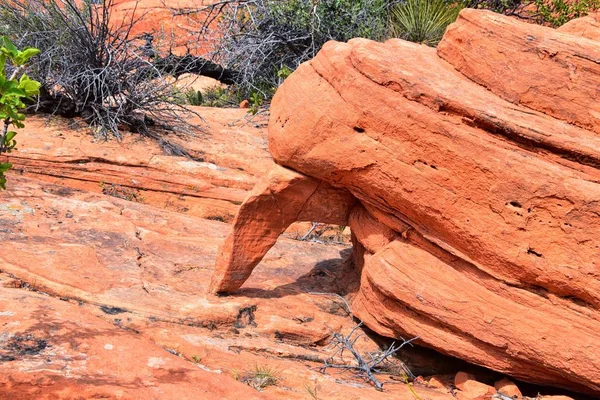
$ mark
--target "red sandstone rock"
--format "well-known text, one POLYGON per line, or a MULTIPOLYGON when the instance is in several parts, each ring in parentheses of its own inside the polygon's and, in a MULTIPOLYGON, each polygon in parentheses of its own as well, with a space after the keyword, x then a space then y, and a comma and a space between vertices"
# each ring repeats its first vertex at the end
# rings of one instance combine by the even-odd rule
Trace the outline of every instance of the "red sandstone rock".
POLYGON ((126 135, 123 141, 95 141, 84 125, 69 127, 69 122, 58 117, 47 120, 43 117, 30 117, 26 126, 19 134, 20 141, 19 151, 10 154, 10 161, 15 165, 15 169, 48 181, 77 189, 109 193, 115 185, 119 189, 116 194, 139 193, 141 202, 192 215, 231 223, 240 204, 254 185, 262 172, 272 167, 273 162, 266 149, 266 131, 241 124, 229 125, 245 115, 243 111, 201 107, 193 107, 207 122, 203 122, 197 117, 190 117, 189 123, 197 126, 198 130, 189 132, 190 136, 167 138, 175 143, 184 145, 192 155, 205 161, 192 161, 185 158, 168 156, 153 142, 135 135, 126 135))
MULTIPOLYGON (((392 337, 420 337, 421 343, 457 357, 529 381, 600 393, 600 358, 595 348, 600 339, 600 294, 598 239, 600 232, 599 179, 600 154, 596 118, 597 65, 588 61, 600 54, 600 45, 592 41, 480 11, 465 10, 446 36, 439 51, 394 39, 383 44, 357 39, 347 44, 328 42, 315 59, 302 65, 281 87, 273 100, 269 126, 270 150, 278 164, 351 192, 365 208, 350 221, 353 230, 357 265, 362 272, 361 286, 352 305, 354 314, 378 333, 392 337), (570 75, 569 63, 575 63, 577 80, 570 75), (556 56, 538 57, 543 49, 556 56)), ((251 241, 252 235, 235 235, 238 244, 251 241)), ((243 215, 247 221, 271 209, 257 207, 255 216, 243 215)), ((236 269, 249 270, 236 261, 236 269)), ((228 285, 221 277, 221 288, 228 285)))
POLYGON ((444 377, 432 376, 427 382, 428 387, 430 387, 445 390, 443 391, 448 391, 448 386, 444 377))
POLYGON ((503 378, 502 380, 495 382, 494 386, 497 391, 502 394, 511 398, 516 399, 522 399, 522 394, 518 387, 513 382, 506 378, 503 378))
MULTIPOLYGON (((163 155, 156 143, 131 135, 121 141, 95 142, 89 131, 70 127, 62 120, 31 117, 21 134, 20 150, 9 157, 18 168, 9 172, 9 191, 0 192, 0 299, 0 342, 9 333, 37 333, 19 320, 25 315, 57 334, 51 345, 67 350, 81 333, 81 342, 92 347, 62 354, 60 363, 53 357, 58 373, 41 356, 27 357, 0 366, 0 398, 10 392, 9 398, 71 398, 78 392, 85 398, 102 395, 129 399, 152 398, 155 391, 163 390, 161 399, 198 398, 214 399, 245 398, 273 398, 306 399, 306 385, 318 385, 320 397, 339 400, 380 398, 380 393, 359 377, 330 370, 326 376, 315 371, 332 352, 327 345, 332 331, 347 332, 356 325, 339 297, 309 293, 334 293, 346 290, 349 281, 356 288, 355 273, 347 268, 348 247, 280 239, 258 266, 241 293, 224 299, 207 295, 217 248, 229 230, 228 225, 214 220, 234 213, 260 173, 274 165, 266 150, 266 131, 233 122, 245 114, 239 110, 196 108, 207 121, 204 134, 182 138, 189 151, 203 150, 204 162, 163 155), (257 365, 276 368, 279 382, 260 393, 235 383, 233 377, 253 370, 257 365), (143 198, 140 202, 124 200, 101 192, 100 181, 138 189, 143 198), (139 359, 111 358, 100 342, 86 336, 89 331, 102 332, 102 338, 124 338, 118 354, 139 359), (44 293, 42 311, 24 305, 30 288, 44 293), (145 357, 165 358, 169 371, 147 367, 143 362, 145 357), (93 359, 83 371, 90 380, 72 374, 88 356, 93 359), (26 371, 12 367, 34 362, 42 370, 26 371), (97 387, 103 376, 112 378, 104 386, 97 387), (15 312, 14 306, 25 314, 3 315, 5 311, 15 312), (171 367, 182 371, 181 376, 172 377, 171 367), (105 372, 104 368, 121 373, 116 377, 105 372)), ((386 385, 386 397, 403 400, 411 395, 406 385, 386 385)), ((363 335, 356 346, 363 352, 380 350, 374 341, 363 335)), ((451 396, 417 387, 416 392, 425 398, 450 400, 451 396)), ((417 373, 421 365, 436 365, 436 361, 405 361, 417 373)), ((328 192, 322 206, 332 199, 328 192)))
POLYGON ((437 49, 440 56, 469 78, 509 101, 547 114, 568 122, 600 133, 600 95, 597 90, 600 80, 600 48, 596 41, 533 24, 528 24, 496 13, 469 9, 461 11, 457 22, 449 27, 437 49))
POLYGON ((204 93, 208 89, 218 88, 222 88, 226 87, 226 85, 213 78, 205 76, 190 73, 186 73, 179 76, 176 81, 176 86, 184 91, 192 89, 198 92, 204 93))
POLYGON ((132 332, 117 328, 113 324, 102 321, 79 306, 43 295, 21 290, 0 288, 0 399, 64 399, 87 398, 134 399, 259 399, 268 398, 225 374, 205 371, 132 332))
MULTIPOLYGON (((344 309, 343 301, 336 297, 311 293, 334 293, 354 274, 345 268, 340 253, 347 258, 348 247, 280 239, 258 267, 237 296, 218 298, 207 294, 217 248, 226 236, 228 225, 179 212, 41 181, 31 172, 24 177, 11 173, 9 190, 0 194, 0 239, 3 245, 0 254, 0 354, 15 347, 4 339, 13 334, 42 336, 52 347, 37 355, 18 355, 14 361, 0 363, 0 394, 9 393, 9 398, 72 398, 77 393, 86 398, 103 395, 109 398, 218 399, 273 398, 306 399, 306 385, 319 385, 319 396, 327 399, 346 400, 357 396, 362 399, 378 399, 381 395, 367 383, 351 374, 338 374, 334 369, 326 375, 315 372, 332 353, 327 344, 332 331, 347 333, 356 324, 344 309), (233 377, 254 369, 258 365, 277 369, 278 384, 259 393, 234 381, 233 377)), ((412 395, 405 385, 386 385, 386 397, 402 400, 412 395)), ((416 392, 424 398, 451 400, 451 395, 416 387, 416 392)), ((364 335, 356 346, 363 352, 376 352, 380 347, 364 335)))
POLYGON ((455 377, 454 385, 460 390, 457 395, 458 399, 463 400, 482 400, 491 397, 495 392, 494 388, 475 380, 473 376, 464 372, 458 372, 455 377))
POLYGON ((596 12, 591 14, 584 17, 574 19, 566 23, 558 28, 557 30, 564 33, 568 33, 579 36, 598 41, 600 38, 600 13, 596 12))
POLYGON ((465 390, 467 382, 475 380, 474 376, 465 372, 461 371, 459 371, 455 376, 454 380, 454 384, 457 388, 461 390, 465 390))
POLYGON ((254 268, 268 251, 276 242, 279 236, 295 221, 318 221, 346 226, 350 210, 355 201, 354 197, 344 190, 336 189, 325 183, 278 166, 269 172, 264 181, 259 182, 240 209, 233 223, 233 230, 219 250, 210 289, 214 293, 237 290, 248 278, 254 268))
POLYGON ((201 41, 198 34, 206 18, 206 12, 193 12, 214 3, 214 1, 208 0, 197 1, 185 0, 114 0, 110 19, 113 24, 120 24, 123 20, 128 21, 132 18, 136 21, 129 34, 131 38, 136 38, 146 33, 151 33, 154 37, 153 45, 157 48, 163 50, 170 49, 174 54, 184 55, 188 52, 201 55, 207 52, 210 38, 202 37, 201 41))

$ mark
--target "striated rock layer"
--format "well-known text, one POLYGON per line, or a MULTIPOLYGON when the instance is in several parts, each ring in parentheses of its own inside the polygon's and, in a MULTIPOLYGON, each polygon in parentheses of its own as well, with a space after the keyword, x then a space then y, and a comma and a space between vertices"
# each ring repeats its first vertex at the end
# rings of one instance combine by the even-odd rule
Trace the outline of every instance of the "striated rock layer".
MULTIPOLYGON (((347 217, 334 222, 350 226, 354 235, 356 264, 362 271, 361 284, 352 305, 354 314, 378 333, 391 337, 419 335, 421 343, 440 351, 528 381, 600 394, 600 258, 598 237, 600 233, 600 143, 597 124, 600 44, 590 39, 524 23, 484 11, 464 10, 436 50, 395 39, 382 44, 358 38, 347 43, 328 42, 315 59, 302 65, 277 92, 272 105, 269 128, 271 153, 278 164, 305 175, 306 185, 320 181, 333 188, 352 193, 358 203, 346 200, 336 206, 338 217, 348 210, 347 217)), ((220 251, 211 288, 216 292, 236 290, 275 240, 270 236, 258 247, 254 227, 279 233, 287 222, 307 218, 303 207, 309 196, 287 197, 302 175, 291 171, 287 186, 279 179, 284 172, 272 172, 241 207, 229 238, 220 251), (270 195, 271 204, 263 207, 256 199, 270 195)), ((333 222, 316 208, 309 218, 333 222)))
MULTIPOLYGON (((229 231, 228 211, 238 209, 237 198, 254 184, 256 175, 274 165, 266 150, 266 131, 238 122, 245 112, 238 109, 200 109, 208 125, 206 134, 182 137, 190 151, 201 149, 204 162, 163 155, 157 143, 128 134, 123 141, 96 142, 84 129, 74 130, 57 119, 28 118, 27 127, 19 133, 21 149, 9 156, 16 167, 9 172, 8 189, 0 194, 0 400, 41 399, 227 399, 307 399, 307 386, 327 400, 380 399, 382 395, 365 381, 343 371, 317 372, 335 350, 328 345, 332 332, 349 333, 356 326, 343 299, 331 294, 358 282, 349 262, 350 249, 344 245, 314 243, 280 239, 237 295, 221 298, 207 294, 217 248, 229 231), (271 370, 277 382, 260 392, 246 385, 257 368, 271 370)), ((404 361, 394 360, 390 367, 401 368, 403 364, 417 375, 456 373, 458 367, 413 348, 403 350, 404 361)), ((448 386, 430 390, 422 381, 414 386, 386 385, 386 398, 401 400, 412 397, 411 389, 424 399, 453 400, 448 386)), ((380 350, 377 342, 363 334, 355 345, 364 354, 380 350)), ((319 184, 315 200, 333 200, 325 184, 319 184)), ((355 199, 347 191, 339 199, 355 199)), ((377 374, 382 382, 390 375, 377 374)), ((330 218, 346 218, 344 213, 330 218)))

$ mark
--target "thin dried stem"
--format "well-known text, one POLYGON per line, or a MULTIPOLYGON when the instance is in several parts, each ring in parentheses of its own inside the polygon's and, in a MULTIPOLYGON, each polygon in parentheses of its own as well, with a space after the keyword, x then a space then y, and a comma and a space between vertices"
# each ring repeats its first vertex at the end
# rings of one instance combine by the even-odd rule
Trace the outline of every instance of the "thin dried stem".
POLYGON ((407 340, 402 339, 401 343, 397 344, 393 342, 388 349, 380 353, 373 354, 368 353, 368 361, 355 347, 356 342, 362 335, 356 332, 362 326, 362 322, 353 328, 347 336, 340 333, 334 333, 331 340, 331 345, 335 350, 334 354, 326 360, 324 365, 321 369, 321 373, 325 373, 327 368, 335 368, 354 371, 361 376, 372 382, 377 390, 383 391, 383 384, 373 375, 379 371, 378 367, 390 357, 394 356, 400 349, 418 339, 418 337, 407 340), (349 364, 344 362, 344 352, 350 352, 354 360, 355 364, 349 364), (337 358, 342 362, 333 362, 337 358))
POLYGON ((38 47, 42 52, 27 69, 27 73, 42 84, 37 102, 31 106, 33 110, 70 117, 80 116, 93 127, 97 136, 106 139, 110 136, 120 138, 123 130, 141 133, 156 140, 167 153, 189 156, 185 149, 170 142, 163 135, 170 133, 184 134, 200 130, 202 126, 193 126, 185 121, 190 114, 199 115, 186 107, 183 90, 175 87, 172 72, 185 73, 198 64, 190 65, 189 60, 173 57, 166 50, 154 47, 152 34, 131 38, 132 28, 147 16, 137 10, 138 0, 130 11, 117 20, 110 19, 114 0, 105 0, 101 6, 75 0, 0 0, 0 30, 11 37, 19 47, 38 47))

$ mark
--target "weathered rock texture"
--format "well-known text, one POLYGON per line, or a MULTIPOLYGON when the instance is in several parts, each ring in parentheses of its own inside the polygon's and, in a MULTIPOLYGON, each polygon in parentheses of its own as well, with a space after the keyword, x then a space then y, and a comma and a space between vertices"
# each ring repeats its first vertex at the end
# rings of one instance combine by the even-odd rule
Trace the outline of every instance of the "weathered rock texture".
MULTIPOLYGON (((421 343, 451 355, 530 381, 600 394, 600 184, 600 141, 598 134, 600 67, 600 44, 589 39, 525 23, 485 11, 464 10, 436 50, 399 40, 378 43, 365 40, 326 44, 315 59, 302 65, 280 88, 273 101, 269 128, 271 153, 277 163, 305 175, 304 182, 316 181, 351 192, 358 202, 347 217, 355 237, 356 264, 362 269, 361 285, 352 305, 355 315, 380 334, 388 336, 419 336, 421 343)), ((246 227, 238 223, 221 253, 213 290, 237 288, 265 251, 246 227)), ((305 192, 290 201, 278 195, 263 208, 257 199, 270 196, 274 184, 278 193, 292 192, 299 177, 291 172, 287 187, 277 178, 260 185, 241 208, 237 221, 264 221, 275 212, 282 214, 272 226, 297 219, 299 206, 307 197, 305 192)), ((266 246, 274 242, 273 235, 267 235, 266 246)))
POLYGON ((184 55, 189 51, 200 56, 208 51, 208 38, 197 34, 207 17, 207 12, 202 10, 216 2, 211 0, 114 0, 112 4, 111 17, 111 22, 117 26, 123 22, 129 23, 133 17, 134 25, 129 33, 131 38, 136 38, 148 33, 154 36, 153 44, 161 49, 168 48, 175 54, 184 55))
POLYGON ((596 40, 600 40, 600 13, 596 12, 584 17, 571 20, 560 27, 556 30, 563 32, 578 35, 589 39, 596 40))
POLYGON ((223 244, 217 260, 210 290, 214 292, 226 292, 238 289, 248 278, 252 270, 275 243, 280 235, 295 221, 309 221, 318 220, 322 222, 341 225, 346 225, 351 206, 355 203, 355 198, 346 190, 334 188, 319 180, 310 178, 281 167, 274 167, 263 181, 258 183, 245 201, 234 221, 233 234, 229 235, 223 244))
MULTIPOLYGON (((225 239, 233 215, 261 173, 274 165, 267 151, 266 130, 244 122, 245 110, 197 108, 206 121, 204 133, 169 140, 184 142, 188 150, 205 161, 165 156, 155 142, 130 134, 121 141, 95 141, 89 129, 59 118, 30 117, 19 135, 19 151, 11 153, 8 190, 0 194, 0 399, 76 399, 80 398, 177 400, 182 399, 308 399, 307 385, 323 399, 381 399, 381 394, 359 377, 331 369, 324 375, 317 371, 334 351, 327 345, 333 331, 347 334, 356 324, 347 311, 344 300, 330 294, 359 283, 346 261, 350 256, 349 246, 280 239, 237 295, 224 298, 207 295, 218 245, 225 239), (259 393, 241 382, 258 367, 273 369, 278 382, 259 393)), ((414 347, 403 351, 404 362, 416 375, 456 372, 456 362, 440 364, 440 356, 427 356, 414 347)), ((415 383, 414 389, 422 399, 450 400, 454 397, 445 389, 432 390, 415 383)), ((401 400, 413 397, 407 385, 386 385, 385 398, 401 400)), ((356 344, 361 353, 380 350, 375 340, 363 335, 356 344)), ((353 200, 347 191, 332 189, 353 200)), ((316 192, 324 194, 325 184, 316 192)), ((388 375, 377 375, 383 382, 388 375)))

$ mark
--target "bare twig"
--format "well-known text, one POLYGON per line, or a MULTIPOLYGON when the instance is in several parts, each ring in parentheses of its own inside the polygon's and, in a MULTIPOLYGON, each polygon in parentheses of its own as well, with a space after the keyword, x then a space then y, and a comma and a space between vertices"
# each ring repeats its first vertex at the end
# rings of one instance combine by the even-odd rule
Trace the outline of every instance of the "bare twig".
POLYGON ((318 227, 319 223, 317 222, 312 222, 312 226, 311 227, 299 240, 301 241, 305 241, 315 230, 318 227))
POLYGON ((255 114, 248 113, 244 115, 244 116, 233 121, 228 124, 230 126, 234 126, 243 120, 245 125, 250 125, 256 128, 263 128, 268 125, 269 109, 264 109, 259 111, 255 114))
POLYGON ((347 3, 336 0, 302 0, 291 2, 276 0, 221 0, 213 4, 195 8, 171 8, 173 16, 189 16, 190 35, 194 29, 200 43, 211 48, 210 59, 237 72, 236 83, 245 95, 252 93, 259 93, 265 98, 271 98, 274 89, 280 85, 285 78, 277 73, 284 69, 295 70, 301 63, 313 58, 327 40, 346 41, 354 37, 365 37, 373 39, 385 39, 387 32, 388 11, 391 5, 402 0, 358 0, 349 7, 347 3), (203 19, 199 27, 197 22, 198 18, 203 19))
POLYGON ((402 342, 397 345, 394 341, 388 349, 380 353, 372 354, 368 354, 369 360, 365 359, 355 347, 355 344, 362 335, 355 332, 362 326, 362 322, 353 328, 347 336, 340 333, 334 333, 331 340, 331 344, 335 350, 334 354, 325 361, 325 365, 321 368, 321 372, 325 373, 327 368, 337 368, 347 370, 352 370, 372 382, 377 390, 383 391, 383 384, 376 378, 374 374, 379 372, 378 366, 385 362, 388 358, 396 354, 400 349, 418 339, 418 337, 407 340, 402 339, 402 342), (344 352, 350 352, 356 364, 351 364, 345 363, 343 358, 344 352), (339 358, 340 362, 334 362, 335 357, 339 358))
POLYGON ((161 57, 167 50, 154 48, 151 34, 138 37, 131 37, 132 28, 146 17, 146 13, 137 11, 138 0, 130 11, 118 20, 110 20, 115 0, 105 0, 101 6, 75 0, 1 0, 0 5, 1 29, 15 41, 18 46, 39 48, 42 52, 28 68, 28 74, 42 83, 37 103, 32 105, 33 110, 70 117, 79 116, 95 128, 95 132, 100 138, 120 137, 120 131, 127 130, 140 133, 156 140, 165 151, 179 155, 190 156, 183 148, 172 143, 164 137, 165 133, 176 131, 184 134, 202 129, 186 122, 186 114, 198 114, 186 108, 183 96, 175 87, 170 73, 175 70, 182 74, 188 68, 198 68, 198 63, 189 63, 187 58, 161 57))
POLYGON ((315 292, 309 292, 307 293, 312 295, 331 296, 336 297, 339 299, 344 303, 346 309, 344 310, 346 311, 348 315, 352 315, 351 307, 344 297, 336 293, 315 292))

